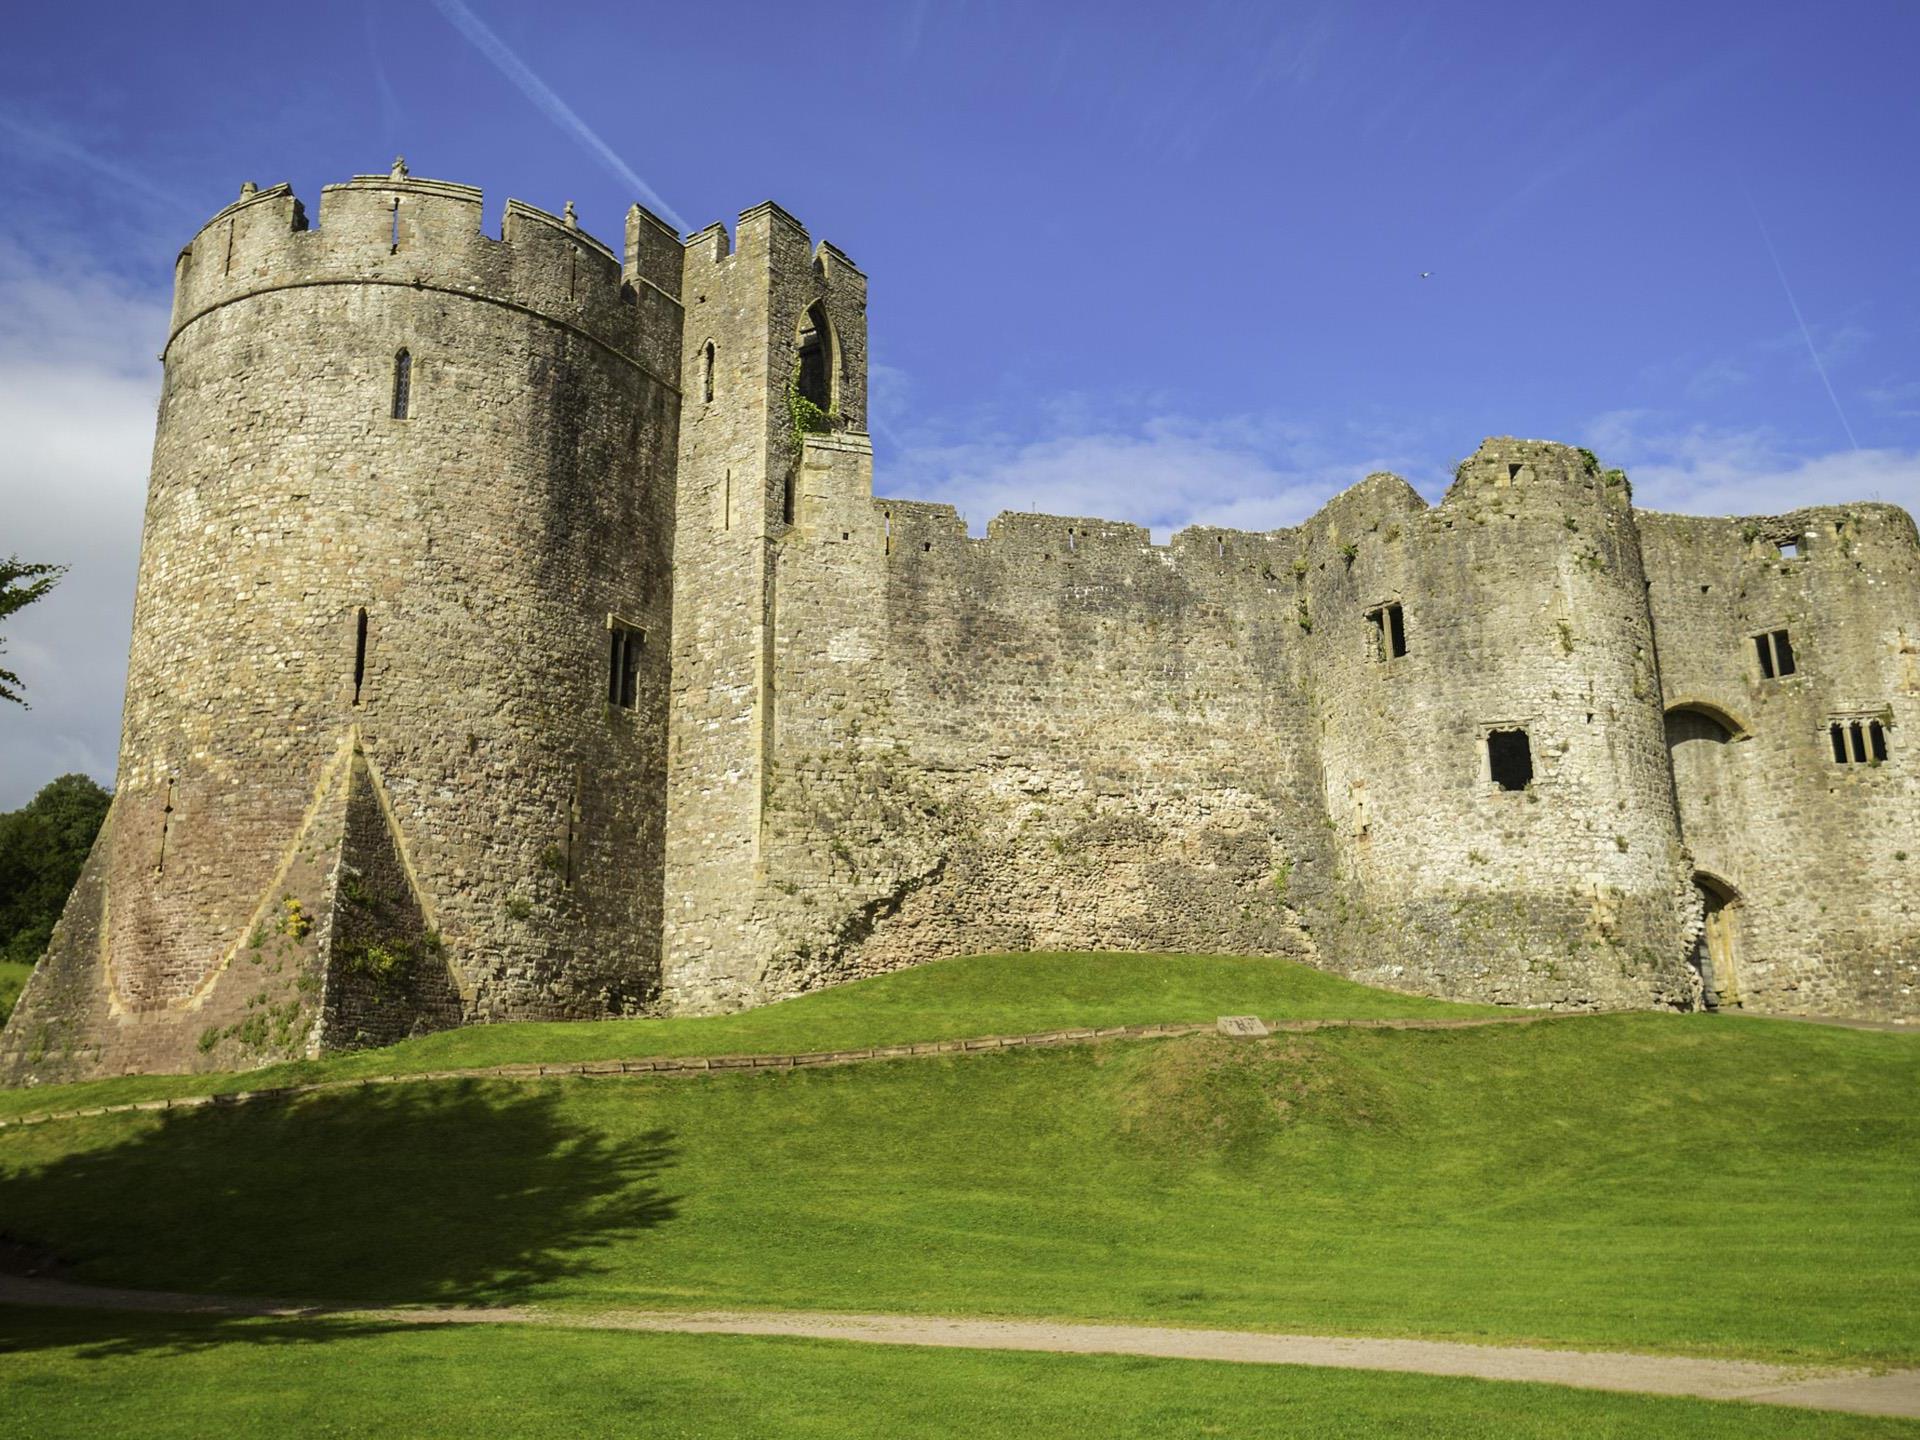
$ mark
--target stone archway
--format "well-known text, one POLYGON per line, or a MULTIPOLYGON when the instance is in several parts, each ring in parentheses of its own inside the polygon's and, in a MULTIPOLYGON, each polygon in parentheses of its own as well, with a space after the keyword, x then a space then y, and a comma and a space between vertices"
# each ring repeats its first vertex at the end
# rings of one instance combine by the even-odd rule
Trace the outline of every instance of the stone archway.
POLYGON ((1704 872, 1696 872, 1693 879, 1704 905, 1704 923, 1695 949, 1694 962, 1703 982, 1703 1003, 1708 1010, 1737 1008, 1743 1003, 1737 946, 1739 895, 1733 887, 1716 877, 1704 872))

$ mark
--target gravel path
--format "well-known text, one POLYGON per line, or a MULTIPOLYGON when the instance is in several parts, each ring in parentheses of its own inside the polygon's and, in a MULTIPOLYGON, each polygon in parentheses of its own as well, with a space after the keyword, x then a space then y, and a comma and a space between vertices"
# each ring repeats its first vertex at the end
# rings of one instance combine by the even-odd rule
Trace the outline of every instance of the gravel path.
POLYGON ((375 1310, 214 1296, 112 1289, 41 1278, 0 1276, 0 1304, 283 1318, 334 1316, 420 1324, 523 1324, 569 1328, 796 1337, 897 1345, 1161 1357, 1254 1364, 1318 1366, 1559 1384, 1578 1388, 1756 1403, 1920 1418, 1920 1369, 1875 1375, 1867 1371, 1785 1367, 1756 1362, 1392 1339, 1311 1336, 1145 1326, 831 1313, 622 1311, 558 1313, 515 1307, 375 1310))

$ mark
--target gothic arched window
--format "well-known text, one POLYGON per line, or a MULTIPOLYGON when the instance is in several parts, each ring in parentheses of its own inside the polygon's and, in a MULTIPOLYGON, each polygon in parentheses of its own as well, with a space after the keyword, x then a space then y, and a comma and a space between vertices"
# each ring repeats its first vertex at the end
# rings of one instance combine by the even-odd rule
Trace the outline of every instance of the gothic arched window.
POLYGON ((396 353, 394 364, 391 414, 393 419, 409 419, 412 362, 409 351, 403 348, 396 353))

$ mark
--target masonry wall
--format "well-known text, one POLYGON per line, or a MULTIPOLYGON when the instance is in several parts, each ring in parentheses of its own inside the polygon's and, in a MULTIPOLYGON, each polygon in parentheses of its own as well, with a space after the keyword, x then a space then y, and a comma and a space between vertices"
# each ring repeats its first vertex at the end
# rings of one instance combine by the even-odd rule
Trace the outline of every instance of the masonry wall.
POLYGON ((865 424, 866 280, 845 256, 826 244, 815 245, 794 218, 769 202, 741 215, 734 240, 717 224, 686 244, 683 287, 687 308, 675 571, 670 800, 666 856, 664 1005, 678 1010, 734 1009, 766 996, 761 971, 779 943, 767 930, 766 796, 772 782, 776 632, 781 596, 781 548, 797 504, 802 449, 790 400, 801 318, 816 303, 828 314, 832 334, 833 424, 842 433, 858 432, 865 424))
POLYGON ((1335 500, 1303 528, 1300 587, 1316 743, 1323 758, 1324 802, 1338 856, 1337 889, 1316 936, 1341 970, 1365 981, 1487 1001, 1572 1007, 1691 1003, 1698 986, 1684 959, 1692 899, 1675 817, 1660 711, 1656 654, 1629 494, 1575 449, 1536 441, 1489 440, 1462 467, 1444 501, 1430 510, 1401 480, 1378 476, 1335 500), (1488 737, 1495 730, 1525 732, 1534 776, 1522 790, 1501 789, 1490 771, 1488 737), (1393 603, 1403 606, 1406 655, 1385 654, 1368 613, 1393 603))
MULTIPOLYGON (((253 1062, 318 1043, 311 1013, 264 1045, 198 1045, 215 992, 282 907, 292 866, 332 874, 345 821, 316 831, 316 808, 344 806, 339 756, 357 746, 385 784, 396 848, 460 994, 460 1019, 557 1018, 639 1011, 657 994, 673 466, 677 428, 678 262, 642 274, 561 219, 510 203, 501 240, 482 234, 479 192, 395 174, 327 188, 315 229, 286 187, 245 196, 203 229, 181 257, 147 510, 114 816, 94 861, 100 912, 81 946, 48 964, 99 975, 105 1009, 30 1002, 6 1046, 14 1072, 173 1068, 253 1062), (610 614, 651 635, 634 709, 607 704, 610 614), (408 417, 393 418, 396 352, 412 357, 408 417)), ((658 256, 636 215, 629 252, 658 256)))
POLYGON ((1639 518, 1658 633, 1663 693, 1685 837, 1696 869, 1731 893, 1740 999, 1754 1009, 1913 1016, 1920 1006, 1920 767, 1912 739, 1920 730, 1920 548, 1912 519, 1894 506, 1858 504, 1747 518, 1715 519, 1644 513, 1639 518), (1835 762, 1829 726, 1879 721, 1889 744, 1885 763, 1835 762), (1792 676, 1763 677, 1753 637, 1779 629, 1788 631, 1796 665, 1792 676))
POLYGON ((1571 449, 1490 441, 1433 511, 1400 480, 1375 476, 1298 530, 1262 535, 1195 529, 1158 548, 1136 527, 1069 517, 1002 515, 975 541, 949 507, 870 499, 871 459, 862 436, 808 440, 795 526, 774 545, 773 656, 762 865, 750 940, 733 983, 761 999, 926 959, 990 949, 1218 950, 1298 956, 1376 983, 1470 998, 1566 1006, 1693 1002, 1699 986, 1686 961, 1696 910, 1673 807, 1644 577, 1628 499, 1571 449), (1499 791, 1487 774, 1486 731, 1511 725, 1529 731, 1538 778, 1526 792, 1499 791), (1396 599, 1408 613, 1409 655, 1377 659, 1366 612, 1396 599))

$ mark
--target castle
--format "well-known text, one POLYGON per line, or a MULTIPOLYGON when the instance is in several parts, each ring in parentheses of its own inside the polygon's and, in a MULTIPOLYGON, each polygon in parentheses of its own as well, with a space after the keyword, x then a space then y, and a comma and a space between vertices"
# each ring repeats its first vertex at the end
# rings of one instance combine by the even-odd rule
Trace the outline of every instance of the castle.
POLYGON ((1393 475, 1370 475, 1298 528, 1259 534, 1193 527, 1158 547, 1140 527, 1091 518, 1004 513, 976 540, 950 506, 874 498, 866 416, 866 276, 771 202, 686 239, 636 205, 618 253, 560 217, 509 200, 500 239, 483 233, 481 193, 395 169, 324 189, 315 226, 288 187, 247 188, 180 252, 144 532, 115 798, 62 922, 0 1042, 0 1074, 15 1081, 256 1064, 466 1023, 730 1010, 937 957, 987 950, 1115 949, 1292 956, 1369 983, 1471 1000, 1551 1007, 1718 1006, 1895 1017, 1920 1015, 1920 541, 1904 511, 1868 503, 1733 520, 1636 512, 1625 477, 1581 450, 1512 438, 1484 442, 1434 507, 1393 475))

